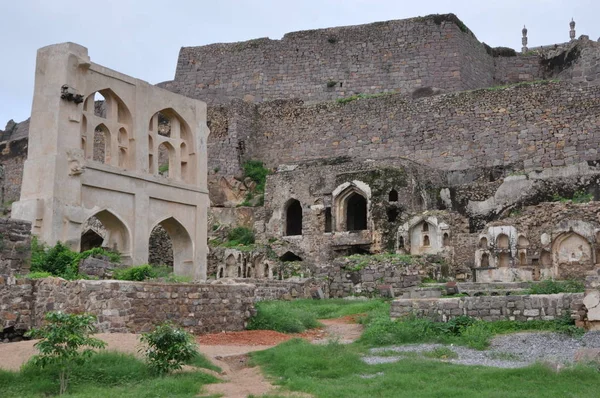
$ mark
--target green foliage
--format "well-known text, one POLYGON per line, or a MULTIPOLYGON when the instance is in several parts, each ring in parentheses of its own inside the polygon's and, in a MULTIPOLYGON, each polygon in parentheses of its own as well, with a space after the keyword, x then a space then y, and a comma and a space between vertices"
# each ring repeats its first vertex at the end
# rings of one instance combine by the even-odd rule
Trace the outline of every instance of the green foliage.
POLYGON ((330 88, 332 88, 336 86, 338 82, 333 80, 329 80, 327 83, 327 87, 330 88))
POLYGON ((79 263, 84 259, 93 256, 107 256, 111 262, 120 263, 120 254, 101 248, 95 248, 79 253, 73 251, 59 241, 54 247, 48 247, 42 243, 34 236, 31 243, 31 271, 33 274, 40 273, 46 273, 66 279, 76 279, 81 277, 78 272, 79 263))
POLYGON ((244 176, 249 178, 257 184, 256 189, 256 193, 264 193, 266 181, 266 179, 270 172, 264 165, 262 161, 252 160, 248 160, 243 164, 244 176))
POLYGON ((577 204, 583 203, 587 203, 593 200, 594 196, 590 193, 588 193, 584 190, 579 190, 573 193, 572 198, 567 198, 563 197, 557 193, 553 194, 552 199, 553 202, 558 202, 565 203, 570 201, 577 204))
POLYGON ((461 316, 451 319, 448 323, 436 322, 423 318, 409 317, 399 320, 392 320, 385 314, 381 314, 366 319, 367 328, 359 340, 360 343, 369 346, 381 346, 397 344, 422 343, 432 342, 437 343, 462 345, 481 350, 488 347, 491 339, 494 335, 521 331, 536 330, 554 331, 571 335, 577 335, 583 333, 583 329, 575 327, 568 313, 558 319, 551 321, 534 320, 525 322, 513 321, 502 321, 486 322, 465 316, 461 316))
POLYGON ((165 164, 161 164, 158 169, 160 175, 163 175, 168 174, 169 168, 169 164, 167 163, 165 164))
POLYGON ((241 245, 250 245, 255 243, 255 236, 253 231, 248 228, 244 227, 237 227, 230 230, 228 234, 228 242, 225 244, 230 247, 241 245))
POLYGON ((36 272, 32 272, 28 274, 24 275, 24 278, 35 279, 41 279, 49 277, 53 276, 52 275, 52 274, 48 272, 38 271, 36 272))
POLYGON ((382 300, 376 300, 354 301, 339 299, 316 300, 308 299, 289 301, 264 301, 256 304, 257 314, 249 320, 248 329, 255 330, 274 330, 286 333, 296 333, 320 326, 318 319, 326 319, 375 312, 389 314, 389 304, 382 300))
POLYGON ((32 363, 43 368, 50 366, 55 366, 59 369, 60 395, 64 394, 67 389, 70 375, 74 367, 85 363, 94 352, 94 348, 103 348, 106 343, 89 335, 95 332, 94 323, 96 319, 95 315, 85 314, 69 314, 58 312, 50 312, 45 315, 46 325, 39 329, 33 329, 25 334, 29 337, 42 339, 35 344, 40 353, 32 359, 32 363))
POLYGON ((137 281, 142 281, 158 277, 158 273, 152 266, 148 264, 143 264, 145 265, 134 266, 126 268, 114 270, 113 274, 113 278, 118 280, 137 281))
POLYGON ((395 94, 393 93, 383 92, 385 93, 369 94, 358 94, 347 97, 337 99, 336 102, 340 104, 346 104, 356 100, 376 98, 388 95, 395 94))
POLYGON ((272 349, 251 353, 253 362, 259 364, 269 377, 286 390, 301 391, 317 398, 373 397, 386 398, 409 397, 413 398, 446 397, 500 397, 505 398, 588 397, 596 396, 600 386, 600 374, 595 368, 587 366, 569 367, 557 373, 542 365, 537 365, 516 369, 507 369, 479 366, 463 366, 428 360, 407 357, 394 363, 369 365, 359 360, 364 349, 354 344, 344 345, 336 344, 316 345, 300 340, 291 340, 272 349))
POLYGON ((551 83, 555 83, 559 81, 559 80, 554 79, 550 79, 548 80, 543 80, 527 81, 516 83, 496 86, 488 87, 483 89, 483 90, 490 91, 497 91, 515 87, 524 87, 532 85, 545 85, 551 83))
POLYGON ((195 342, 193 336, 182 329, 175 326, 167 322, 158 326, 151 332, 142 334, 140 341, 148 347, 141 349, 146 358, 151 371, 156 374, 167 374, 175 370, 181 369, 183 365, 193 360, 199 355, 197 351, 195 342))
POLYGON ((582 281, 574 280, 555 281, 553 280, 544 280, 537 283, 531 283, 528 290, 525 294, 546 294, 569 293, 573 293, 584 292, 585 286, 582 281))
POLYGON ((423 356, 430 358, 443 359, 454 359, 458 358, 458 354, 449 348, 447 347, 439 347, 429 351, 427 351, 423 352, 423 356))
POLYGON ((372 262, 399 262, 411 264, 413 263, 414 259, 411 255, 404 254, 388 253, 381 253, 377 254, 355 254, 345 257, 355 265, 348 270, 353 271, 359 271, 368 265, 372 262))
MULTIPOLYGON (((108 397, 131 398, 148 398, 152 397, 187 398, 197 397, 199 392, 205 384, 217 382, 217 378, 199 371, 189 371, 171 375, 159 376, 152 374, 146 364, 132 355, 113 352, 101 351, 83 364, 76 366, 71 373, 68 396, 80 398, 103 398, 108 397)), ((0 397, 13 397, 27 398, 55 396, 59 391, 59 385, 54 381, 58 379, 59 369, 55 366, 51 366, 41 369, 30 362, 24 365, 20 372, 10 372, 0 370, 0 397)), ((194 359, 190 364, 197 367, 201 364, 194 359)))

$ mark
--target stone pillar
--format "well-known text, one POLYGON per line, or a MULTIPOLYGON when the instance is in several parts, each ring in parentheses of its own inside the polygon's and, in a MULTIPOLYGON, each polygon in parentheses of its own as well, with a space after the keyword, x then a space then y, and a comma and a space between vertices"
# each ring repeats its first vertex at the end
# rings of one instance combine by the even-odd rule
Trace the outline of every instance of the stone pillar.
POLYGON ((585 290, 585 294, 583 302, 587 310, 587 317, 586 328, 592 330, 600 330, 600 268, 598 268, 593 271, 589 272, 586 277, 585 290))
POLYGON ((525 25, 524 28, 522 30, 522 52, 523 54, 527 52, 528 50, 527 44, 528 42, 527 33, 528 31, 525 25))
POLYGON ((574 41, 576 36, 575 27, 576 23, 574 22, 573 17, 572 19, 569 25, 570 25, 570 32, 569 34, 571 42, 573 39, 574 41))

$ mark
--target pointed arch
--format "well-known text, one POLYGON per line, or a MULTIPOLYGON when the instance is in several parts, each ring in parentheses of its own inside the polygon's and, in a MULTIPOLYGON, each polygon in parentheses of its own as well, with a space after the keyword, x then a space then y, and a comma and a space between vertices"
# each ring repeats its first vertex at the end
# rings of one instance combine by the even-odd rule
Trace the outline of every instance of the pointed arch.
POLYGON ((94 131, 93 144, 93 160, 103 163, 109 164, 111 157, 111 135, 110 131, 106 125, 103 123, 95 127, 94 131))
MULTIPOLYGON (((167 233, 171 240, 173 248, 173 270, 176 275, 189 275, 193 274, 192 270, 194 254, 194 247, 193 242, 189 233, 182 223, 174 217, 167 217, 153 226, 150 230, 151 231, 159 224, 167 233)), ((148 239, 151 237, 149 232, 148 239)))
POLYGON ((499 249, 509 249, 510 247, 510 240, 507 234, 502 233, 497 236, 496 241, 496 247, 499 249))
POLYGON ((121 124, 130 125, 132 120, 131 113, 123 100, 111 88, 105 88, 103 89, 97 90, 88 95, 84 103, 83 109, 84 113, 116 122, 121 124))
POLYGON ((368 229, 369 213, 369 200, 371 192, 369 186, 359 181, 351 181, 343 184, 337 187, 333 192, 335 212, 335 225, 337 231, 358 231, 368 229))
POLYGON ((397 190, 393 189, 389 192, 388 197, 388 202, 397 202, 399 198, 399 196, 397 190))
MULTIPOLYGON (((102 246, 107 247, 120 253, 125 264, 131 259, 131 241, 132 241, 130 229, 122 217, 118 216, 113 210, 103 209, 88 217, 88 219, 94 217, 102 224, 106 232, 102 246)), ((82 231, 83 236, 84 231, 82 231)))
POLYGON ((297 199, 289 199, 286 203, 284 208, 285 218, 285 236, 291 236, 302 235, 302 228, 303 214, 302 207, 300 203, 297 199))

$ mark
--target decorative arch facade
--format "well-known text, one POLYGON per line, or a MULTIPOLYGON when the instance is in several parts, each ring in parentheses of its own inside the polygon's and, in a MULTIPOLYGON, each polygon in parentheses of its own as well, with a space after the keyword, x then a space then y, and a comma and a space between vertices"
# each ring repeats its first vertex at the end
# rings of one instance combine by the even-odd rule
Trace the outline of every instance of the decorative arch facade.
POLYGON ((93 216, 101 220, 106 230, 103 245, 116 248, 129 264, 142 264, 148 261, 148 242, 152 229, 159 224, 167 231, 173 242, 175 256, 174 269, 176 274, 206 279, 206 234, 208 200, 206 143, 209 131, 206 125, 206 103, 172 93, 91 62, 86 48, 72 43, 64 43, 39 49, 28 150, 20 201, 14 204, 12 217, 31 221, 33 233, 50 246, 61 240, 74 249, 80 249, 82 235, 86 220, 93 216), (161 144, 169 146, 169 176, 159 175, 157 149, 161 144), (159 134, 159 119, 168 125, 169 135, 159 134))

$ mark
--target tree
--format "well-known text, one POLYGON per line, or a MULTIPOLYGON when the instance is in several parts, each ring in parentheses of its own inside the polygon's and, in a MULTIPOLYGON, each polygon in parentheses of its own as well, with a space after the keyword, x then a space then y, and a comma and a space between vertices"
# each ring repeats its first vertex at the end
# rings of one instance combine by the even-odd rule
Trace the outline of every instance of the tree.
POLYGON ((142 343, 148 346, 139 350, 144 353, 146 357, 151 370, 157 374, 167 374, 174 370, 181 369, 182 365, 194 358, 198 354, 193 336, 182 329, 174 326, 171 323, 167 322, 158 326, 151 332, 147 333, 143 333, 140 339, 142 343))
POLYGON ((42 367, 55 366, 59 369, 60 391, 61 396, 66 392, 71 372, 74 367, 86 362, 97 349, 105 347, 106 343, 89 335, 97 331, 94 325, 96 317, 90 314, 68 314, 60 312, 50 312, 45 315, 46 324, 38 329, 33 329, 26 334, 28 337, 41 338, 34 346, 40 351, 32 360, 33 364, 42 367))

